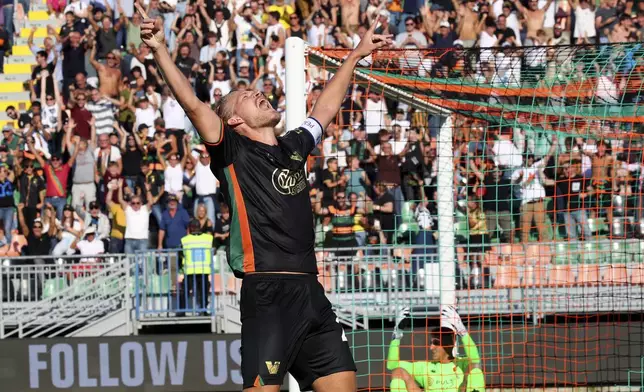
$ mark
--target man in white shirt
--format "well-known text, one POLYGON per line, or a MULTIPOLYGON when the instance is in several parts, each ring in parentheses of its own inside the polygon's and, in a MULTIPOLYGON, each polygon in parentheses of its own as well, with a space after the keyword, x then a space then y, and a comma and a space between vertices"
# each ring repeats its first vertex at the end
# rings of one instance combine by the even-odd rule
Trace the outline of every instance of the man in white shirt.
POLYGON ((219 211, 219 207, 217 199, 218 181, 210 169, 210 155, 206 150, 202 150, 197 161, 195 169, 195 174, 190 185, 195 187, 196 199, 194 205, 194 214, 196 215, 199 204, 204 204, 207 211, 207 216, 213 224, 216 222, 216 217, 219 211))
POLYGON ((242 9, 241 16, 235 11, 232 16, 230 29, 235 31, 237 41, 236 60, 236 64, 240 64, 243 58, 241 53, 245 53, 251 58, 254 54, 254 48, 258 43, 256 35, 252 32, 252 25, 253 17, 251 7, 245 4, 242 9))
POLYGON ((523 165, 523 158, 521 152, 517 147, 512 140, 513 134, 513 129, 510 127, 504 127, 499 130, 497 138, 492 147, 492 150, 495 166, 506 172, 505 178, 508 178, 513 171, 523 165))
POLYGON ((163 100, 162 108, 163 114, 163 119, 165 123, 166 129, 171 130, 183 131, 185 128, 185 119, 186 115, 184 110, 175 98, 169 89, 163 92, 166 94, 163 100))
POLYGON ((373 92, 370 92, 366 101, 364 109, 364 117, 365 127, 367 134, 368 141, 374 146, 378 144, 379 140, 378 133, 382 128, 388 128, 389 122, 385 100, 379 95, 373 92))
MULTIPOLYGON (((85 232, 85 239, 79 241, 75 244, 75 248, 79 250, 80 254, 83 256, 97 256, 105 253, 105 249, 104 242, 96 238, 96 230, 94 226, 90 226, 85 232)), ((82 262, 96 262, 98 258, 92 257, 87 258, 85 257, 80 260, 82 262)))
MULTIPOLYGON (((148 249, 149 245, 149 217, 151 209, 151 203, 153 198, 150 192, 150 186, 146 183, 147 204, 143 206, 141 197, 135 194, 129 193, 129 201, 126 201, 123 194, 122 178, 117 185, 118 189, 119 202, 125 213, 126 223, 126 228, 124 237, 125 241, 125 246, 124 250, 126 254, 133 254, 137 251, 144 251, 148 249)), ((108 198, 108 205, 112 203, 108 198)), ((116 186, 113 184, 108 184, 108 186, 116 186)))
POLYGON ((521 207, 521 243, 528 243, 533 220, 537 228, 540 241, 546 241, 550 240, 550 233, 546 224, 545 198, 546 194, 544 184, 547 180, 544 174, 544 170, 547 163, 553 155, 557 147, 556 136, 553 136, 553 143, 547 155, 541 160, 535 162, 533 155, 528 155, 526 159, 526 166, 515 171, 511 177, 512 182, 520 185, 521 207))

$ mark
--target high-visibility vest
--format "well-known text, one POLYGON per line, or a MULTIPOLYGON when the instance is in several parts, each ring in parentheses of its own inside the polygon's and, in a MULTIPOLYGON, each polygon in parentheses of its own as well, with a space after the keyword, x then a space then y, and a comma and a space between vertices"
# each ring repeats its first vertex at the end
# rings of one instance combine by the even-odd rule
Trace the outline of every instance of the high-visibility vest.
POLYGON ((184 272, 186 275, 195 274, 211 274, 212 272, 213 257, 212 246, 214 237, 210 234, 190 235, 191 234, 184 236, 181 240, 184 257, 184 272))

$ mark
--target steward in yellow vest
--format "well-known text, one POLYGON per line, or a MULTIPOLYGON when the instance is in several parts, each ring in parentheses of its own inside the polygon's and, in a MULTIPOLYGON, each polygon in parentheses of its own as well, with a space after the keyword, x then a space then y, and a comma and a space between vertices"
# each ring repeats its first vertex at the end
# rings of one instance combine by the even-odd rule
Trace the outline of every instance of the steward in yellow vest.
POLYGON ((183 273, 184 275, 183 284, 180 290, 180 314, 186 311, 191 311, 205 315, 209 312, 208 304, 211 293, 211 277, 214 270, 213 261, 213 253, 212 248, 214 239, 213 235, 201 232, 201 226, 198 220, 193 219, 188 226, 188 234, 181 239, 183 258, 183 273), (189 299, 189 303, 186 305, 187 299, 189 299))

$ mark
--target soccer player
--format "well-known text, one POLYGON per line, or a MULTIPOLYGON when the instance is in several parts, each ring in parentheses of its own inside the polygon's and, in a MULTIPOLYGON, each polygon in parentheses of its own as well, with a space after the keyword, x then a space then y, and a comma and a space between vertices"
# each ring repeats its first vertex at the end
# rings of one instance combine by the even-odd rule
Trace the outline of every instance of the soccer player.
POLYGON ((298 380, 301 390, 349 392, 356 389, 355 367, 346 337, 316 276, 317 270, 314 248, 314 231, 308 184, 304 169, 306 158, 321 138, 326 128, 336 116, 351 81, 354 68, 361 59, 370 55, 374 50, 391 44, 391 36, 374 35, 374 25, 347 58, 319 97, 310 117, 298 128, 276 138, 275 127, 280 120, 280 115, 260 91, 233 91, 219 101, 213 112, 207 104, 198 100, 187 80, 174 64, 165 44, 162 24, 148 17, 137 3, 137 8, 144 18, 141 27, 141 38, 151 49, 168 85, 199 133, 211 156, 211 168, 219 181, 231 213, 228 262, 238 278, 243 278, 241 297, 242 346, 241 350, 243 386, 245 390, 278 391, 288 371, 298 380))
POLYGON ((455 392, 463 390, 467 392, 485 392, 484 376, 480 367, 480 359, 477 347, 467 331, 460 317, 453 306, 444 306, 441 315, 441 327, 434 329, 430 332, 430 339, 431 361, 423 361, 407 362, 399 360, 399 353, 400 341, 404 334, 401 325, 409 315, 409 308, 403 309, 397 318, 392 341, 390 345, 387 361, 387 368, 392 371, 392 379, 390 385, 391 392, 419 392, 423 390, 428 391, 455 392), (460 336, 465 352, 465 357, 456 357, 457 336, 460 336))

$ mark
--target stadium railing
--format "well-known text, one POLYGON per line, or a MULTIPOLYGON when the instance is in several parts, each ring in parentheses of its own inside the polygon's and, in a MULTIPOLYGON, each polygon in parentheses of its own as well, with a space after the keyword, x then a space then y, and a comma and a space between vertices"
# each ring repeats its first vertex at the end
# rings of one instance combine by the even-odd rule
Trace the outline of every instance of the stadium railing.
MULTIPOLYGON (((45 336, 65 334, 122 307, 132 307, 130 316, 135 328, 145 324, 211 323, 214 330, 225 331, 230 319, 237 319, 241 280, 235 278, 227 264, 225 252, 213 250, 212 273, 204 275, 183 274, 180 250, 153 250, 130 255, 107 255, 91 263, 81 263, 81 256, 65 258, 62 264, 55 263, 53 258, 44 258, 45 264, 32 265, 29 258, 15 258, 1 267, 0 336, 45 336)), ((484 254, 468 252, 467 246, 457 246, 456 292, 460 313, 473 315, 526 315, 537 320, 545 315, 557 313, 630 312, 644 308, 644 240, 605 240, 596 242, 563 242, 496 245, 484 254), (480 268, 471 260, 484 260, 480 268)), ((357 328, 367 327, 370 320, 393 318, 399 306, 411 306, 414 314, 430 316, 439 311, 442 276, 437 257, 440 248, 435 246, 380 246, 355 249, 355 256, 336 256, 333 249, 320 249, 316 252, 319 278, 342 323, 357 328)), ((346 254, 348 249, 337 249, 339 254, 346 254)))
POLYGON ((95 321, 117 309, 129 306, 128 296, 132 294, 131 285, 130 257, 115 254, 92 257, 82 256, 70 256, 60 257, 48 256, 12 258, 4 260, 0 269, 0 338, 13 337, 43 337, 64 336, 95 321))

